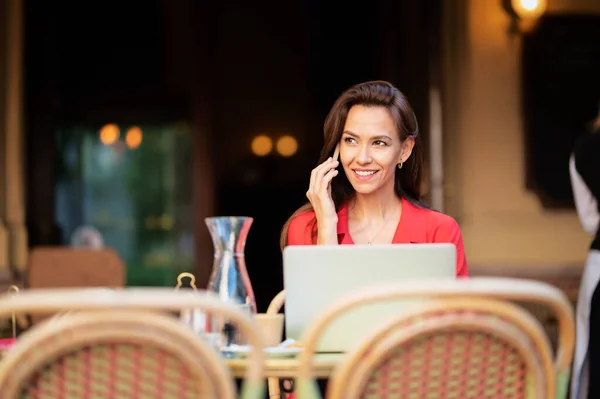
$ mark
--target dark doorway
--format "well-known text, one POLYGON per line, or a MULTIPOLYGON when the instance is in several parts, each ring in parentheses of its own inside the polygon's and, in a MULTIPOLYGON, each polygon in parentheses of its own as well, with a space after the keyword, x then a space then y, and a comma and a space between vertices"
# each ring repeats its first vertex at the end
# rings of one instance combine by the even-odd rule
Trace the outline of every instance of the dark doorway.
MULTIPOLYGON (((27 215, 32 245, 65 244, 64 227, 57 223, 55 190, 60 162, 55 143, 59 132, 72 125, 100 126, 104 123, 141 124, 184 123, 211 148, 206 154, 193 147, 190 163, 206 160, 211 170, 208 183, 189 176, 195 197, 205 194, 214 200, 213 214, 251 216, 255 219, 246 246, 247 263, 260 311, 265 309, 272 297, 282 288, 281 255, 279 247, 280 229, 291 213, 304 202, 308 179, 322 146, 322 123, 335 98, 348 87, 359 82, 376 79, 390 80, 408 96, 417 116, 427 146, 428 116, 428 92, 440 31, 440 1, 404 0, 377 0, 354 6, 347 2, 312 0, 285 4, 271 0, 259 2, 231 1, 207 4, 185 0, 170 2, 165 0, 68 2, 52 3, 36 0, 27 1, 26 24, 26 107, 28 153, 27 178, 28 202, 27 215), (251 152, 251 142, 258 135, 269 136, 275 145, 281 136, 292 136, 298 145, 296 154, 284 158, 275 149, 260 158, 251 152)), ((211 256, 196 257, 197 270, 206 276, 211 256)), ((207 231, 202 217, 194 216, 195 233, 207 231)))

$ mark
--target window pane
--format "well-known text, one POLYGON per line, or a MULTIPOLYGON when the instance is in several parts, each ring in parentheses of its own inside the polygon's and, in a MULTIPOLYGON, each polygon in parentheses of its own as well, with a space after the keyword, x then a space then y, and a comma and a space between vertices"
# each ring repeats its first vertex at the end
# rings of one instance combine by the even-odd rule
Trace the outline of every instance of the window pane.
POLYGON ((99 231, 105 246, 115 249, 127 264, 128 286, 174 286, 177 273, 193 270, 193 222, 191 204, 192 188, 191 184, 190 141, 189 127, 185 122, 161 125, 116 126, 92 127, 80 126, 64 129, 57 133, 57 143, 61 161, 56 184, 56 216, 63 233, 63 244, 68 245, 76 242, 76 229, 86 226, 99 231))

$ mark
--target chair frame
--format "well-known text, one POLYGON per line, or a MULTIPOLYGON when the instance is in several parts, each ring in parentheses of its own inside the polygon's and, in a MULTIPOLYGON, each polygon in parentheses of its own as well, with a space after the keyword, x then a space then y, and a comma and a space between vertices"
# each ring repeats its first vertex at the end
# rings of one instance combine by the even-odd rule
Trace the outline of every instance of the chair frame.
POLYGON ((410 298, 436 299, 461 298, 473 300, 482 298, 539 303, 547 306, 557 315, 559 331, 558 346, 553 366, 556 377, 556 398, 564 398, 567 391, 575 337, 574 314, 570 303, 562 291, 548 284, 536 281, 510 278, 472 278, 455 280, 433 280, 417 281, 395 284, 385 284, 367 288, 340 299, 320 313, 303 334, 304 351, 300 353, 300 365, 297 382, 298 397, 302 399, 316 396, 312 383, 313 356, 319 338, 331 321, 347 311, 358 306, 386 301, 410 298))
MULTIPOLYGON (((266 314, 278 314, 285 303, 285 290, 282 290, 272 299, 266 311, 266 314)), ((281 393, 280 382, 279 378, 270 377, 268 380, 268 393, 270 399, 278 399, 285 398, 287 395, 281 393)))
POLYGON ((9 396, 25 377, 50 356, 57 356, 65 352, 74 343, 90 343, 118 338, 125 341, 150 342, 174 354, 189 367, 192 374, 213 376, 220 386, 218 393, 224 398, 235 398, 235 390, 230 373, 216 352, 191 329, 164 312, 197 309, 221 315, 229 319, 243 331, 252 347, 240 398, 261 399, 264 389, 264 343, 257 324, 245 313, 211 293, 200 291, 194 295, 162 288, 133 288, 113 291, 88 289, 46 289, 23 291, 17 296, 0 295, 0 317, 16 312, 55 313, 71 309, 75 303, 78 311, 65 314, 58 318, 51 318, 24 334, 16 345, 7 351, 0 365, 0 399, 11 399, 16 396, 9 396), (57 344, 43 353, 31 352, 36 344, 52 338, 57 340, 57 344), (199 364, 198 356, 203 356, 202 360, 208 359, 208 365, 199 364), (106 324, 114 321, 115 328, 106 329, 106 324), (139 325, 151 327, 142 330, 139 325))
MULTIPOLYGON (((196 380, 206 382, 208 386, 208 390, 214 398, 235 398, 235 387, 229 371, 219 359, 217 353, 190 330, 173 319, 151 312, 141 311, 133 313, 118 311, 100 311, 72 313, 57 319, 47 321, 23 335, 18 344, 6 354, 0 365, 0 399, 17 398, 23 382, 27 381, 51 359, 55 359, 67 354, 75 348, 87 345, 115 342, 147 345, 165 350, 181 361, 196 380)), ((207 393, 205 386, 198 386, 197 397, 207 393)))
POLYGON ((555 383, 552 354, 550 344, 540 323, 532 316, 515 305, 495 300, 480 298, 475 301, 471 299, 454 298, 442 300, 433 300, 414 306, 366 338, 358 348, 352 351, 338 368, 328 384, 327 398, 357 398, 361 396, 372 372, 383 359, 393 350, 417 337, 442 331, 462 330, 484 332, 496 336, 516 349, 528 367, 530 379, 528 383, 533 386, 538 398, 554 397, 555 383), (487 316, 470 317, 454 314, 451 311, 480 312, 487 316), (446 312, 450 313, 417 322, 417 318, 431 314, 441 315, 446 312), (536 352, 531 351, 532 346, 536 347, 536 352), (492 321, 493 316, 501 316, 492 321))

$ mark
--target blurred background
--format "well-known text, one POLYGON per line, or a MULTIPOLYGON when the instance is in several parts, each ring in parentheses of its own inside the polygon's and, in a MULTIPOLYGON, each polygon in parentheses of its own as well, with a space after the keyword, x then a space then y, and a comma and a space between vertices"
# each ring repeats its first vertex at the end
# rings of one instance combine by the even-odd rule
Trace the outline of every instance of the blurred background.
POLYGON ((574 141, 600 113, 600 0, 374 0, 364 3, 307 0, 299 2, 254 1, 132 0, 74 1, 0 0, 0 271, 4 284, 24 277, 32 248, 73 246, 87 234, 115 250, 126 265, 126 285, 171 286, 181 271, 192 271, 204 288, 212 267, 213 248, 204 218, 220 214, 254 217, 246 245, 246 261, 260 310, 283 286, 279 234, 289 215, 305 202, 310 172, 316 164, 323 141, 322 124, 336 97, 353 84, 378 78, 390 81, 407 95, 417 114, 426 148, 426 200, 430 205, 455 217, 461 226, 471 273, 529 277, 551 281, 575 296, 590 241, 576 218, 567 165, 574 141))

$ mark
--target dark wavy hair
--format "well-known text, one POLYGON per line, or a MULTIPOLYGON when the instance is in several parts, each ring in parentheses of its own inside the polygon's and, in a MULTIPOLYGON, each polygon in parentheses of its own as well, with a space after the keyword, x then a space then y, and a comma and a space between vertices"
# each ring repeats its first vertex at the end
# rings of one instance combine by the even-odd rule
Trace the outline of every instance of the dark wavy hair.
MULTIPOLYGON (((411 156, 404 163, 402 169, 396 169, 394 189, 396 194, 399 198, 404 198, 417 205, 422 206, 420 189, 421 185, 423 154, 422 144, 420 138, 417 120, 412 108, 403 93, 387 81, 371 81, 352 86, 337 99, 326 118, 324 125, 324 144, 318 164, 325 162, 327 158, 332 157, 336 144, 340 141, 349 111, 353 106, 358 105, 370 107, 383 107, 387 109, 394 121, 402 143, 411 136, 414 140, 414 145, 411 156)), ((344 204, 353 199, 356 193, 340 165, 341 172, 331 181, 331 189, 332 197, 337 211, 344 204)), ((287 244, 287 235, 290 222, 294 217, 313 210, 312 205, 307 203, 294 212, 283 227, 280 242, 282 250, 287 244)), ((313 239, 317 237, 316 218, 311 222, 313 239)))

